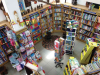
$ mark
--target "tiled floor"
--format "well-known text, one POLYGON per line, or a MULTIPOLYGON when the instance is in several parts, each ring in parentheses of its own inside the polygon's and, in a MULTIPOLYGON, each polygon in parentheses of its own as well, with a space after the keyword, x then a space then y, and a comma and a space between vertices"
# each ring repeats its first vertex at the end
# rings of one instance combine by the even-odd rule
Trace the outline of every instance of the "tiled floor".
MULTIPOLYGON (((62 62, 65 64, 62 65, 62 69, 60 68, 55 68, 54 59, 55 58, 54 55, 54 51, 46 50, 44 47, 43 49, 42 42, 43 41, 39 42, 39 43, 35 45, 35 48, 40 51, 41 54, 43 59, 39 62, 39 66, 42 66, 46 73, 44 74, 49 75, 63 75, 63 71, 68 60, 70 56, 71 55, 66 55, 66 53, 63 57, 63 58, 62 62)), ((80 55, 82 50, 85 45, 85 43, 83 43, 77 40, 75 40, 75 47, 73 56, 79 60, 80 60, 80 55)), ((8 69, 8 74, 6 75, 26 75, 25 72, 25 70, 20 71, 22 72, 17 72, 16 69, 12 68, 10 63, 6 64, 6 65, 8 69)), ((55 33, 52 35, 57 35, 62 36, 62 33, 55 33)))

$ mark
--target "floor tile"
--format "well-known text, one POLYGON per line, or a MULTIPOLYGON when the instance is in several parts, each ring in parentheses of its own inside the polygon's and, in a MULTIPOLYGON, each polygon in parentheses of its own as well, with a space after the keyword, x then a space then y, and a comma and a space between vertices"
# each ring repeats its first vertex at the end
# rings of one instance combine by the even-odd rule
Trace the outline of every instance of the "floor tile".
MULTIPOLYGON (((35 48, 39 51, 40 51, 41 56, 42 54, 42 59, 39 63, 38 61, 39 66, 43 66, 41 67, 45 70, 46 74, 47 75, 63 75, 63 71, 66 65, 68 60, 71 55, 66 55, 66 53, 63 57, 63 58, 61 62, 65 63, 62 65, 62 68, 58 67, 59 68, 55 68, 55 66, 54 59, 55 59, 54 55, 54 51, 46 50, 42 45, 42 41, 41 41, 35 45, 35 48)), ((79 41, 80 40, 75 40, 75 43, 74 52, 73 56, 78 59, 79 62, 80 60, 80 55, 82 50, 85 45, 86 44, 79 41)), ((25 75, 26 72, 25 69, 19 72, 17 72, 17 70, 12 67, 10 63, 8 63, 4 66, 6 66, 8 70, 8 74, 6 75, 25 75)), ((53 35, 63 36, 62 35, 62 33, 53 33, 53 35)))

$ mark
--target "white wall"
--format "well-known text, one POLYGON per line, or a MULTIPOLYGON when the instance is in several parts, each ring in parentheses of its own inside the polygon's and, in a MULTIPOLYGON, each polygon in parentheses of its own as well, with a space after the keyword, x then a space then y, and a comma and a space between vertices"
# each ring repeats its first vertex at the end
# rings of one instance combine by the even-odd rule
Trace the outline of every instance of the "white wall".
POLYGON ((23 29, 25 26, 22 27, 21 25, 20 27, 16 20, 14 15, 14 11, 16 11, 18 13, 18 17, 19 17, 21 23, 23 21, 20 10, 19 5, 17 0, 9 0, 11 1, 7 0, 2 0, 5 10, 9 15, 10 19, 16 21, 14 22, 18 24, 13 25, 13 29, 16 31, 23 29))
POLYGON ((0 10, 0 22, 6 20, 6 19, 5 15, 4 15, 2 10, 0 10))
MULTIPOLYGON (((77 0, 78 4, 82 5, 86 5, 86 1, 95 3, 100 4, 100 0, 77 0)), ((72 0, 67 0, 67 2, 72 3, 72 0)))

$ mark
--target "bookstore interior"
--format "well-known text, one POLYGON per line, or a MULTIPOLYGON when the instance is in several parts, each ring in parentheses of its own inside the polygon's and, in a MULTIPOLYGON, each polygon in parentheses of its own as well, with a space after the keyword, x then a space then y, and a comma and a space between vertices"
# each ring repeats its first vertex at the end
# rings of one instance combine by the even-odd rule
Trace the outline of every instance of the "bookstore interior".
POLYGON ((0 0, 0 75, 100 75, 100 24, 100 1, 98 0, 0 0))

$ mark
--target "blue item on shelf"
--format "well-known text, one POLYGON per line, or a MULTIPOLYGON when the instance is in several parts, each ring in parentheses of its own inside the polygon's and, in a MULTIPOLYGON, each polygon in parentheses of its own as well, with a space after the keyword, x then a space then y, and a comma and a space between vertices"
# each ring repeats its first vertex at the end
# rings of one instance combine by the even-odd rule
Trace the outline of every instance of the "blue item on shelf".
POLYGON ((17 53, 13 53, 12 55, 14 58, 18 58, 19 55, 17 53))

